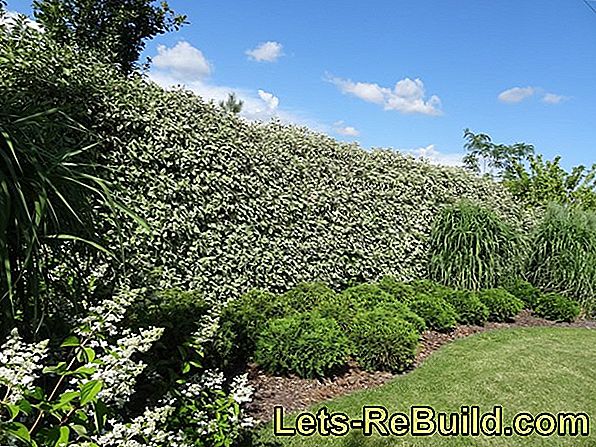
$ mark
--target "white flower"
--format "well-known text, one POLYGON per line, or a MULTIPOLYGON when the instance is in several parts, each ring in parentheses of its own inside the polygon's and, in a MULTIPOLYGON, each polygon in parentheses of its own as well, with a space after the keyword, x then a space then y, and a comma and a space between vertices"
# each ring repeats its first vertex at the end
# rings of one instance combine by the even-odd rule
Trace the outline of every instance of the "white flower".
POLYGON ((0 387, 5 387, 5 400, 11 403, 15 403, 22 398, 23 394, 27 391, 32 391, 34 388, 33 384, 37 377, 36 372, 42 368, 41 362, 47 354, 48 339, 35 344, 29 344, 24 342, 19 335, 17 330, 13 329, 9 337, 0 349, 0 387))

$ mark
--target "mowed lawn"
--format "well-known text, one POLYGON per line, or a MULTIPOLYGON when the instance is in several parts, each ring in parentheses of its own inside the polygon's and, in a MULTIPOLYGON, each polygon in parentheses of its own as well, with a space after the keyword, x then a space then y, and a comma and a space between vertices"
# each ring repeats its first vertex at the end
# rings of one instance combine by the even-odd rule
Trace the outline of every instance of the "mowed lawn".
MULTIPOLYGON (((526 411, 536 415, 542 412, 584 412, 590 417, 590 434, 586 437, 544 437, 534 434, 528 437, 442 437, 435 435, 428 437, 364 436, 355 430, 344 437, 323 437, 319 436, 282 438, 273 437, 271 425, 266 426, 262 432, 267 440, 275 439, 285 446, 300 447, 304 446, 371 447, 383 446, 450 447, 498 446, 502 447, 533 446, 554 446, 596 447, 596 330, 573 328, 524 328, 496 330, 473 336, 453 342, 432 355, 421 367, 379 388, 362 391, 326 402, 309 410, 314 412, 324 404, 330 412, 343 411, 353 418, 361 418, 363 407, 369 405, 384 405, 392 412, 409 412, 409 406, 430 405, 437 411, 458 411, 462 405, 479 405, 482 412, 492 410, 495 405, 503 406, 506 426, 516 412, 526 411)), ((290 415, 285 421, 285 425, 292 425, 293 421, 290 415)))

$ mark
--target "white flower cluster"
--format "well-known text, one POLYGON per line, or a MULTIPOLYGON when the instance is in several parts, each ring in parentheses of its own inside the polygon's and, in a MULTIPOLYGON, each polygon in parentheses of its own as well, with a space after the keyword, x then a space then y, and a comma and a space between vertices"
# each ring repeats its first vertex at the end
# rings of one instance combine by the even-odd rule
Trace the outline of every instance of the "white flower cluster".
POLYGON ((97 444, 103 447, 163 447, 167 446, 174 447, 189 447, 193 445, 186 441, 183 433, 175 433, 167 429, 167 423, 169 418, 176 409, 169 402, 165 402, 160 406, 146 410, 143 414, 135 418, 129 423, 123 423, 115 421, 109 421, 112 429, 97 439, 97 444))
MULTIPOLYGON (((117 324, 124 318, 127 310, 141 291, 137 290, 130 291, 126 290, 117 294, 111 299, 107 299, 103 301, 98 305, 90 308, 87 316, 79 322, 82 327, 87 327, 95 334, 102 334, 110 336, 117 336, 121 331, 117 324)), ((84 336, 89 334, 84 334, 79 328, 78 334, 84 336)))
POLYGON ((4 401, 11 403, 15 403, 22 398, 23 394, 27 391, 32 391, 34 382, 37 377, 36 372, 42 368, 41 362, 47 354, 48 339, 34 344, 25 343, 19 335, 17 330, 13 329, 9 337, 0 349, 0 389, 4 388, 3 392, 5 396, 4 401))
POLYGON ((133 359, 134 354, 147 352, 163 334, 163 328, 141 329, 138 335, 129 330, 124 330, 124 336, 117 341, 116 346, 107 350, 105 354, 98 357, 98 365, 89 365, 96 367, 96 371, 91 379, 103 381, 103 387, 98 397, 107 404, 122 408, 126 403, 133 392, 136 379, 146 366, 144 363, 133 359))

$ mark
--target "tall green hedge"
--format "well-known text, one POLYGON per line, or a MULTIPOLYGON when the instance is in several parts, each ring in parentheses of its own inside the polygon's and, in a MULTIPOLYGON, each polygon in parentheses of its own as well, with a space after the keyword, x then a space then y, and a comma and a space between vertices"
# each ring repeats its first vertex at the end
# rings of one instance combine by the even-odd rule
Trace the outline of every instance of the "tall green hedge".
POLYGON ((105 238, 122 242, 133 280, 144 281, 151 270, 162 286, 191 287, 223 300, 256 287, 282 292, 298 282, 320 280, 336 288, 356 281, 373 280, 390 273, 403 280, 423 275, 426 269, 426 243, 434 216, 445 206, 464 197, 485 205, 512 222, 522 222, 520 207, 501 187, 486 179, 478 178, 460 169, 432 166, 391 150, 366 150, 302 128, 275 123, 253 124, 219 110, 186 90, 167 92, 138 75, 126 79, 94 57, 54 46, 42 34, 24 39, 0 37, 10 57, 0 60, 0 90, 24 89, 40 102, 67 108, 105 140, 97 156, 109 169, 120 199, 150 223, 151 233, 126 219, 119 234, 117 228, 106 223, 105 238))

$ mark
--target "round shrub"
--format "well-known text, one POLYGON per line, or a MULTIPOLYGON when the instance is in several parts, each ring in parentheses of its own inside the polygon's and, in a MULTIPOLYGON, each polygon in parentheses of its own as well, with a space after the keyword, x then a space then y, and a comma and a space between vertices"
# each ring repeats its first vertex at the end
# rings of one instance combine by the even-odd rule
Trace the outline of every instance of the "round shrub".
POLYGON ((393 296, 397 301, 407 302, 415 296, 415 292, 412 286, 403 282, 398 280, 396 276, 390 275, 384 275, 381 279, 377 284, 379 288, 393 296))
POLYGON ((540 297, 535 308, 535 313, 539 316, 553 321, 570 322, 576 319, 580 312, 580 307, 578 303, 568 298, 556 293, 549 293, 540 297))
POLYGON ((419 294, 419 293, 428 295, 433 296, 443 297, 453 291, 453 289, 434 281, 424 279, 426 280, 415 280, 408 283, 408 286, 413 290, 415 294, 419 294))
POLYGON ((353 326, 350 332, 350 338, 353 344, 357 361, 366 370, 383 370, 398 372, 402 371, 413 363, 417 350, 419 335, 412 324, 398 317, 391 316, 380 310, 359 312, 354 319, 353 326))
POLYGON ((341 298, 346 304, 360 308, 370 310, 383 303, 392 303, 396 301, 392 295, 382 289, 378 285, 372 284, 361 284, 345 289, 341 294, 341 298))
POLYGON ((271 320, 266 328, 259 336, 256 343, 255 362, 269 372, 281 374, 293 373, 305 378, 324 377, 346 364, 351 349, 349 339, 334 320, 329 318, 324 318, 315 312, 299 314, 294 314, 284 318, 271 320))
POLYGON ((448 331, 452 329, 456 326, 457 318, 457 314, 452 305, 439 296, 431 296, 423 294, 418 294, 409 304, 410 309, 425 320, 427 328, 439 331, 448 331))
POLYGON ((337 293, 331 289, 328 285, 322 282, 308 282, 299 284, 281 296, 281 299, 288 308, 300 312, 304 312, 311 311, 319 305, 323 303, 335 300, 337 293))
POLYGON ((530 309, 534 309, 537 304, 541 294, 540 290, 527 281, 520 278, 516 278, 506 282, 503 287, 510 293, 518 298, 524 302, 526 308, 530 309))
POLYGON ((478 295, 482 303, 486 305, 489 311, 488 320, 496 322, 504 322, 513 320, 516 315, 524 308, 524 303, 518 298, 501 288, 489 289, 478 292, 478 295))
POLYGON ((489 311, 486 305, 481 302, 476 293, 465 290, 455 290, 444 296, 446 301, 453 306, 457 314, 457 320, 459 323, 473 325, 482 325, 488 320, 489 311))
POLYGON ((375 310, 379 312, 395 318, 400 318, 412 324, 418 333, 422 333, 426 328, 425 320, 410 309, 409 306, 404 303, 398 302, 393 303, 384 303, 378 306, 375 310))
POLYGON ((227 363, 233 359, 239 361, 250 357, 254 351, 256 339, 271 319, 282 317, 286 315, 288 311, 279 296, 266 291, 255 289, 232 301, 223 309, 220 319, 220 328, 215 340, 216 350, 223 363, 227 363))

